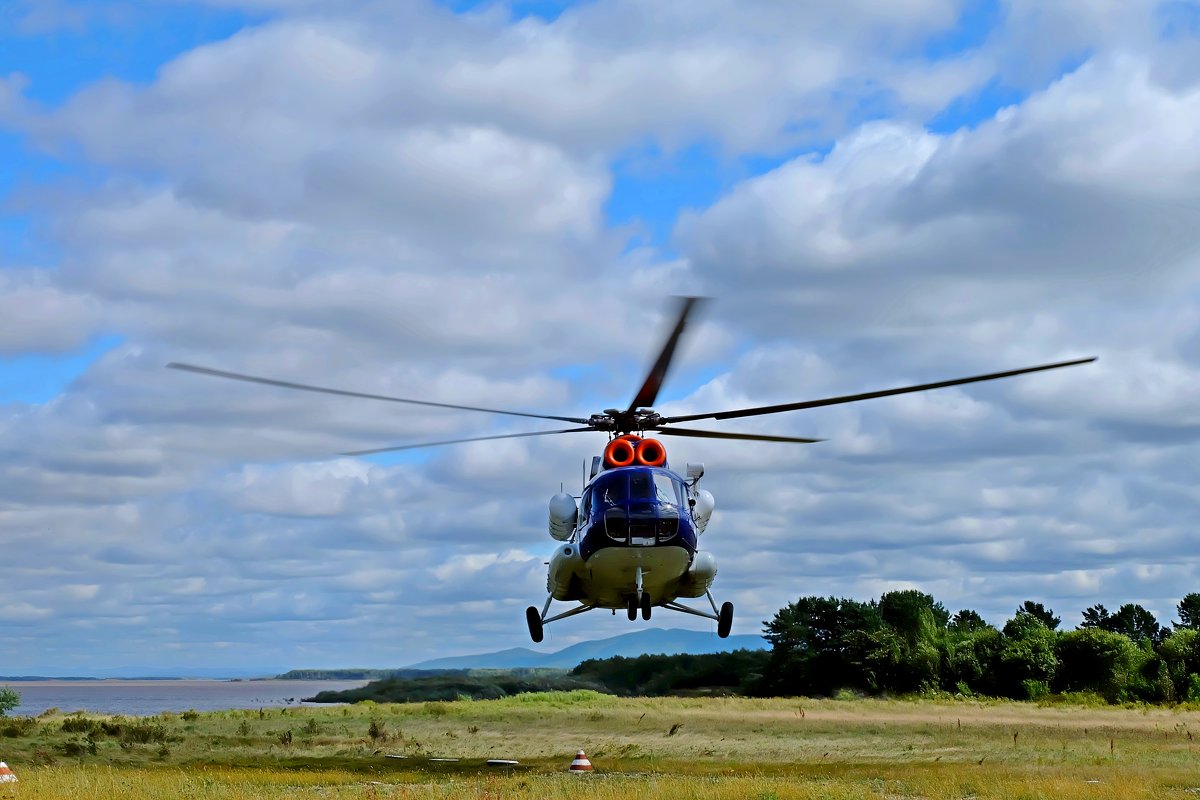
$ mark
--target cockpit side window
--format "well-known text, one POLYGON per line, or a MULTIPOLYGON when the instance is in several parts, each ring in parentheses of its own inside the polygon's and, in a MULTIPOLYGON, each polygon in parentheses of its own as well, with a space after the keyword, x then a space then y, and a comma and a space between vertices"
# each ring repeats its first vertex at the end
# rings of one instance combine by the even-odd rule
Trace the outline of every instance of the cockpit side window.
POLYGON ((681 487, 678 481, 665 472, 654 472, 654 487, 656 499, 660 503, 676 506, 681 505, 681 487))

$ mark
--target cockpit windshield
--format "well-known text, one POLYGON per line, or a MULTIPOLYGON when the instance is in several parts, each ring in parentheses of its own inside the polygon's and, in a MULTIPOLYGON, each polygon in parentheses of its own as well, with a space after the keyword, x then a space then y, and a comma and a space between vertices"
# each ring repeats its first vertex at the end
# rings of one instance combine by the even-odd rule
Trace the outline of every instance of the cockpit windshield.
POLYGON ((599 477, 589 489, 591 504, 589 520, 604 520, 608 536, 632 544, 652 544, 655 540, 664 541, 676 536, 685 496, 685 489, 682 479, 667 470, 655 468, 619 469, 599 477))

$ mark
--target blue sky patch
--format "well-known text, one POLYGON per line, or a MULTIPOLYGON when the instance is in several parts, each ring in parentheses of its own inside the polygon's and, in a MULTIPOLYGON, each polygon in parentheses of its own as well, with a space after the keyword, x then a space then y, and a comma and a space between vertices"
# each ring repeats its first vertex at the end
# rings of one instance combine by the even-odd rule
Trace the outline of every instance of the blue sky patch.
POLYGON ((657 145, 645 145, 628 151, 613 163, 613 190, 605 206, 606 217, 611 226, 637 224, 645 229, 648 244, 663 246, 669 241, 671 231, 682 209, 708 207, 733 183, 741 171, 736 163, 721 159, 712 145, 696 143, 673 154, 664 153, 657 145))
POLYGON ((83 347, 69 354, 59 355, 29 354, 10 358, 0 358, 0 404, 22 403, 27 404, 42 404, 55 398, 76 379, 85 373, 92 364, 121 344, 123 337, 110 335, 95 338, 83 347))
POLYGON ((975 92, 958 97, 930 120, 926 126, 929 131, 939 134, 948 134, 963 129, 973 129, 983 122, 992 119, 1001 108, 1022 102, 1030 92, 1004 85, 1000 78, 994 78, 975 92))
POLYGON ((1164 39, 1172 40, 1190 36, 1200 36, 1200 3, 1195 0, 1169 0, 1160 4, 1156 10, 1160 33, 1164 39))
POLYGON ((571 0, 511 0, 507 3, 501 3, 494 0, 438 0, 439 4, 457 13, 467 13, 500 5, 505 5, 509 8, 514 19, 533 17, 552 23, 568 8, 582 4, 571 0))
POLYGON ((1001 10, 998 0, 966 0, 954 27, 927 40, 922 49, 923 56, 931 60, 942 60, 956 57, 970 50, 980 47, 1001 22, 1001 10))
POLYGON ((59 28, 50 30, 25 29, 20 19, 0 32, 0 74, 23 73, 31 79, 25 96, 45 104, 57 105, 86 85, 104 77, 111 77, 135 83, 149 83, 163 64, 200 45, 229 38, 243 28, 267 19, 265 15, 251 15, 241 11, 186 4, 156 4, 151 9, 129 10, 119 14, 99 3, 76 7, 83 15, 83 25, 66 22, 59 28))

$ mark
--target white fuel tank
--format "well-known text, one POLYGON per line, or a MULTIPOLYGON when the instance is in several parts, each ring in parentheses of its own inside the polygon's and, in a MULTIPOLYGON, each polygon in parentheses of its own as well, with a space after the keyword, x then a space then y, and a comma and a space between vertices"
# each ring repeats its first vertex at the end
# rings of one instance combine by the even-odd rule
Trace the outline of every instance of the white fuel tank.
POLYGON ((717 572, 717 566, 715 558, 711 553, 704 551, 696 551, 691 564, 680 585, 680 595, 687 597, 701 597, 707 592, 715 579, 717 572))
POLYGON ((567 541, 577 526, 578 509, 575 498, 568 494, 560 492, 554 495, 549 502, 549 530, 551 537, 559 541, 567 541))
POLYGON ((587 568, 576 544, 566 543, 557 548, 551 557, 548 570, 547 587, 548 592, 554 599, 562 601, 580 599, 572 594, 572 578, 577 576, 582 577, 587 568))
POLYGON ((693 498, 692 515, 697 534, 703 534, 708 524, 715 507, 715 499, 711 493, 702 489, 696 492, 693 498))

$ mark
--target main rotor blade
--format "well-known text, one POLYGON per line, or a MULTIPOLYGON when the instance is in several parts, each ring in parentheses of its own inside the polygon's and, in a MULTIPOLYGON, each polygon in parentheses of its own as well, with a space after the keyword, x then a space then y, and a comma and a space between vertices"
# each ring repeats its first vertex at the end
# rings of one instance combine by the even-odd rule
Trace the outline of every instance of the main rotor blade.
POLYGON ((695 297, 683 297, 677 321, 662 348, 643 384, 632 401, 626 414, 630 414, 639 408, 653 406, 669 369, 676 347, 684 330, 688 316, 696 304, 704 298, 695 297))
POLYGON ((677 428, 656 428, 657 433, 661 435, 700 438, 743 440, 791 443, 815 443, 825 441, 824 439, 802 438, 773 435, 751 434, 677 428))
POLYGON ((1096 356, 1081 359, 1042 365, 1020 369, 919 385, 808 401, 710 413, 675 416, 661 419, 663 423, 685 422, 704 419, 712 419, 719 420, 770 414, 854 402, 883 397, 1011 377, 1024 374, 1095 362, 1096 356))
POLYGON ((587 424, 588 420, 579 418, 529 413, 403 398, 329 388, 255 376, 176 362, 165 365, 169 368, 228 379, 319 393, 441 408, 472 411, 583 424, 587 424))
POLYGON ((432 442, 426 442, 346 452, 339 454, 345 456, 360 456, 387 452, 398 451, 480 441, 519 438, 577 432, 587 432, 597 430, 590 427, 578 428, 486 436, 465 438, 432 442))

